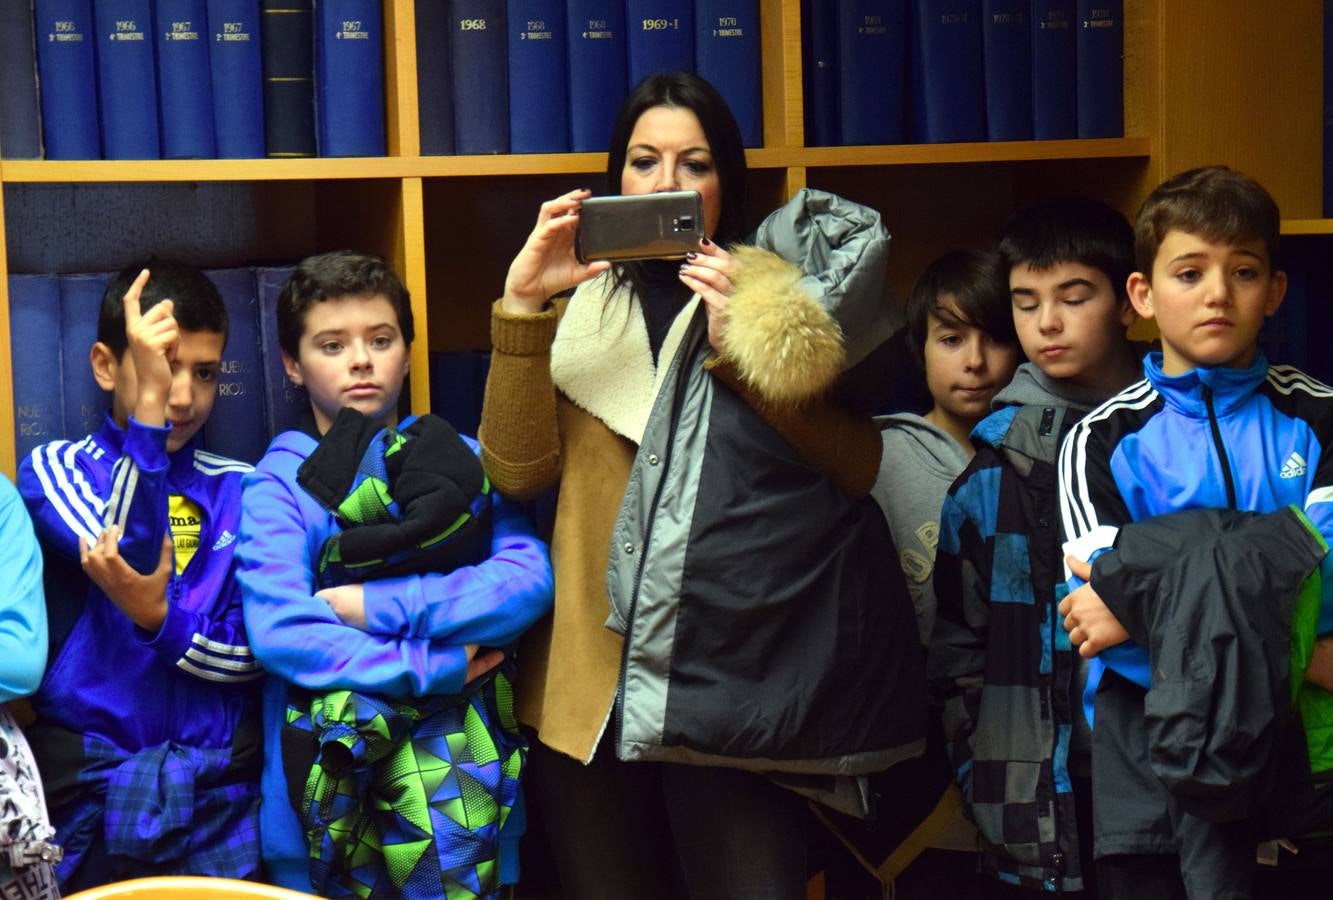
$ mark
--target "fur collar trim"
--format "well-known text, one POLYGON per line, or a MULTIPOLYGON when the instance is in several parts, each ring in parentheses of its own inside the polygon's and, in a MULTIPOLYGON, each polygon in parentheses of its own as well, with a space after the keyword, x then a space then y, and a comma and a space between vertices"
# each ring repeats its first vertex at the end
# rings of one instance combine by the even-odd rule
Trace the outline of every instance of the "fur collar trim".
POLYGON ((602 421, 607 427, 637 444, 641 442, 659 386, 677 351, 700 299, 695 294, 674 319, 657 357, 662 365, 654 365, 646 325, 637 299, 626 289, 611 294, 612 279, 607 272, 581 285, 570 299, 560 320, 551 352, 551 374, 556 387, 574 404, 602 421))

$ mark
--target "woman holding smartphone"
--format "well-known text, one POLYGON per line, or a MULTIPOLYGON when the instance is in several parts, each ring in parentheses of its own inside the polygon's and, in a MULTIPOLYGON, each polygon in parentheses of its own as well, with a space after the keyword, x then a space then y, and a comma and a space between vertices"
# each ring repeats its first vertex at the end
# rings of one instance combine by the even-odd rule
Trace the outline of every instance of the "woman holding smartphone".
POLYGON ((580 264, 573 243, 585 189, 543 203, 534 229, 513 261, 492 318, 493 353, 480 432, 484 463, 498 490, 529 498, 559 485, 552 546, 556 583, 555 614, 524 643, 518 718, 537 732, 526 784, 543 818, 568 897, 668 897, 680 876, 690 897, 804 897, 806 801, 761 773, 795 773, 810 785, 884 769, 921 752, 924 730, 924 656, 884 518, 867 494, 877 470, 880 440, 873 423, 818 398, 891 332, 882 281, 888 240, 875 212, 829 195, 803 194, 764 221, 751 248, 734 246, 745 228, 745 158, 737 125, 717 91, 693 74, 652 75, 630 92, 616 123, 609 152, 608 187, 622 195, 693 189, 701 195, 706 237, 685 260, 580 264))

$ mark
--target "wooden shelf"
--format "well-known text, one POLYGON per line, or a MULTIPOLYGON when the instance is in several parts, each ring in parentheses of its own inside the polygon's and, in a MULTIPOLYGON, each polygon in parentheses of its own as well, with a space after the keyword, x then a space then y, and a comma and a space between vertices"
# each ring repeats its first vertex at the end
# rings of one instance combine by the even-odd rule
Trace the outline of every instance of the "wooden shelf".
POLYGON ((1333 235, 1333 219, 1321 218, 1319 219, 1298 219, 1282 220, 1281 225, 1281 235, 1333 235))
POLYGON ((1120 138, 1112 139, 1005 142, 982 142, 947 144, 917 144, 843 147, 777 148, 747 151, 747 162, 753 168, 886 166, 901 165, 973 164, 1105 158, 1148 158, 1151 154, 1151 141, 1147 138, 1120 138))

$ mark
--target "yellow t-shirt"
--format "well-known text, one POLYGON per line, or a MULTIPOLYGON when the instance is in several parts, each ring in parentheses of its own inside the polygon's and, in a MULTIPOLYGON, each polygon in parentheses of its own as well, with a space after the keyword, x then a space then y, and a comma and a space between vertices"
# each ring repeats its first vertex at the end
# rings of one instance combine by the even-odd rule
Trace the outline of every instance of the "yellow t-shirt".
POLYGON ((202 512, 198 505, 183 495, 169 495, 169 524, 173 540, 176 565, 176 574, 182 573, 199 547, 202 525, 202 512))

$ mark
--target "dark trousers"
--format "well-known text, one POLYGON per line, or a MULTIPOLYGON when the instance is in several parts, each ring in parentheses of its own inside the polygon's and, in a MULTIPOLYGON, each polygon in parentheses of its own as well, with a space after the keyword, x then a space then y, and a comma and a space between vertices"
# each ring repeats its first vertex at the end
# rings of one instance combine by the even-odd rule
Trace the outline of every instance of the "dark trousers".
POLYGON ((765 898, 801 900, 806 892, 806 801, 757 774, 733 769, 664 763, 619 762, 605 740, 588 767, 533 740, 524 788, 543 825, 566 900, 678 898, 765 898))

